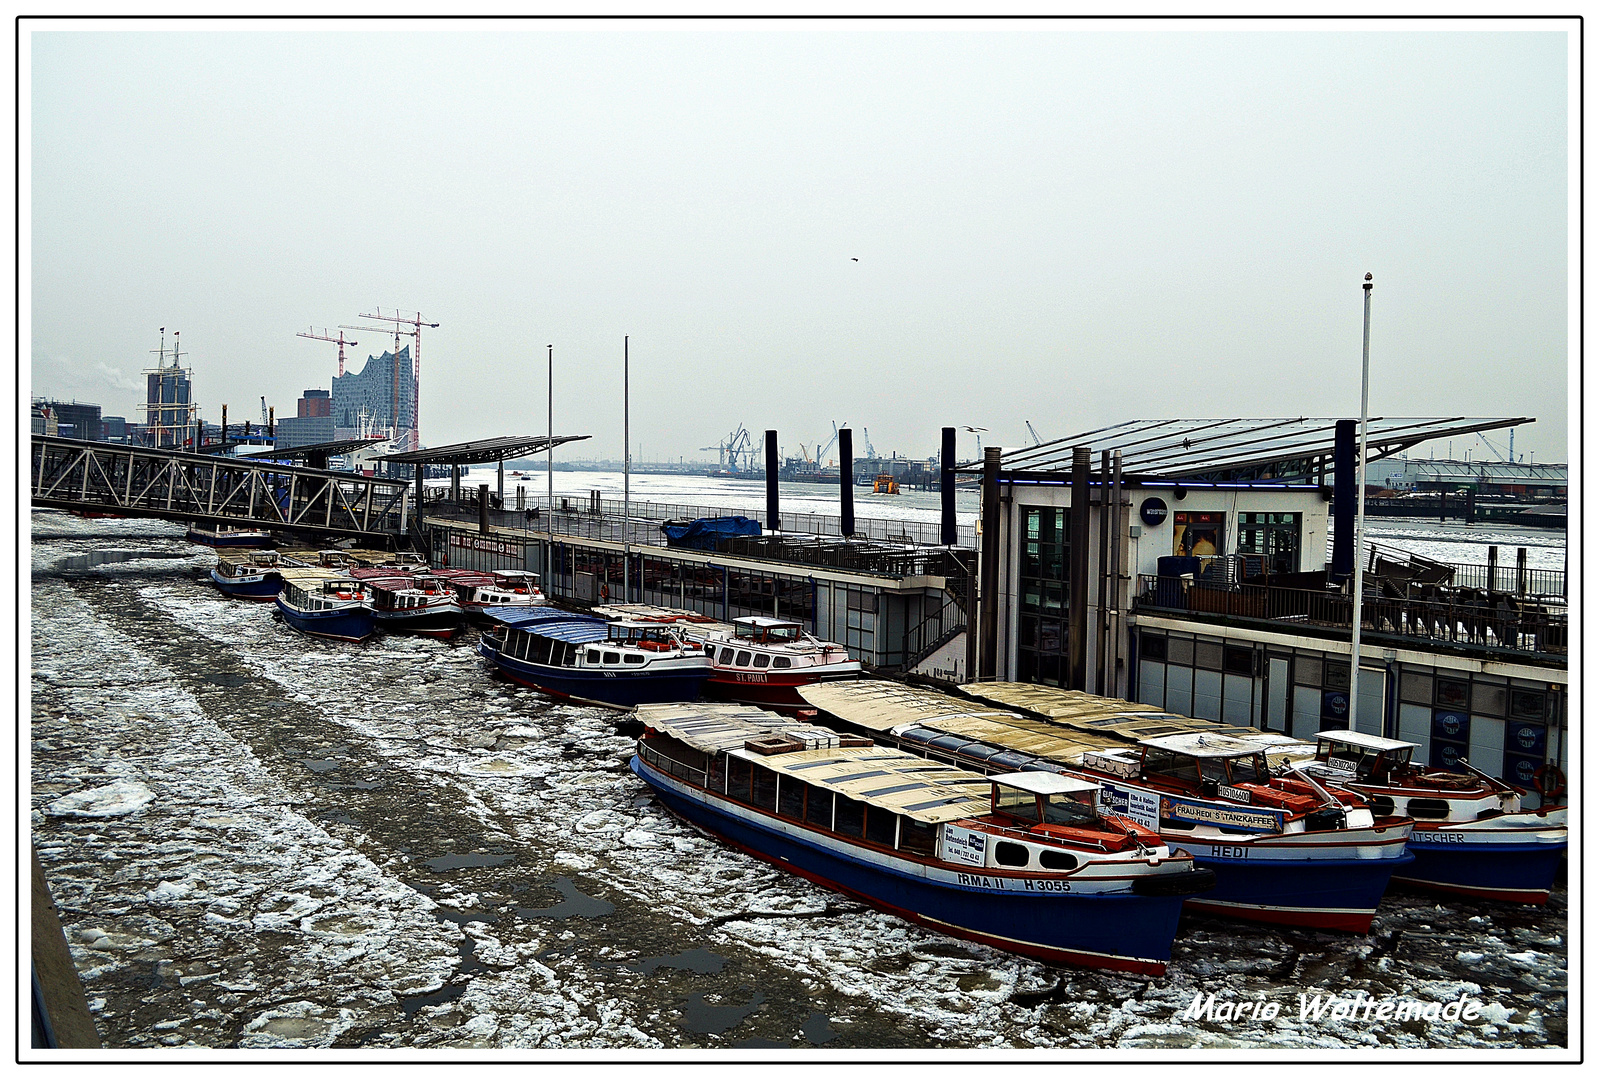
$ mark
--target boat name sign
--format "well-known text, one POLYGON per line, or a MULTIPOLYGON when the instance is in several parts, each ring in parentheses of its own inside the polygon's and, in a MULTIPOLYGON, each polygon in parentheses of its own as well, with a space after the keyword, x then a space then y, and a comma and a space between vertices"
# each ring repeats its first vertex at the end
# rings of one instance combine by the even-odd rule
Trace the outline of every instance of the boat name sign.
POLYGON ((1266 810, 1247 810, 1162 796, 1160 809, 1161 817, 1178 821, 1215 825, 1237 830, 1257 832, 1279 832, 1282 827, 1282 815, 1266 810))
POLYGON ((1151 830, 1159 830, 1160 799, 1153 793, 1135 789, 1123 789, 1109 783, 1102 783, 1099 794, 1100 811, 1127 817, 1151 830))

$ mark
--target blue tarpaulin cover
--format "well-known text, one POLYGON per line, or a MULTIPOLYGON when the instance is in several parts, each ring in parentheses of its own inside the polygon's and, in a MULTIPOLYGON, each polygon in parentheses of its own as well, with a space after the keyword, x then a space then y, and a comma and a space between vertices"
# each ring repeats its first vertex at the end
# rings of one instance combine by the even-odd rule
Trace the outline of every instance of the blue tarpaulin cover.
POLYGON ((702 518, 687 522, 666 522, 661 525, 662 531, 666 534, 669 546, 708 551, 717 551, 717 542, 731 536, 760 536, 762 531, 759 521, 741 516, 731 516, 716 518, 702 518))
POLYGON ((603 627, 607 621, 596 617, 570 612, 549 606, 540 605, 531 607, 505 606, 492 606, 484 608, 483 612, 485 616, 497 622, 514 627, 525 627, 530 625, 551 622, 586 621, 593 622, 603 627))

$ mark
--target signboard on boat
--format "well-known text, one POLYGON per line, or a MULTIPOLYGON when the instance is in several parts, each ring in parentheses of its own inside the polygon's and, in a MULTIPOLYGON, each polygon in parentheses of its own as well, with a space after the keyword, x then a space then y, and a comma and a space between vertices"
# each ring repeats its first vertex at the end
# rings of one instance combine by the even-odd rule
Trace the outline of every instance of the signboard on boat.
POLYGON ((1109 783, 1101 783, 1099 803, 1102 812, 1124 816, 1152 830, 1158 830, 1160 806, 1158 796, 1150 792, 1137 789, 1121 788, 1109 783))
POLYGON ((943 857, 945 861, 980 867, 986 864, 987 835, 950 824, 945 824, 943 831, 943 857))
POLYGON ((1262 832, 1279 832, 1282 827, 1282 815, 1268 810, 1219 805, 1170 797, 1160 797, 1160 817, 1185 823, 1206 824, 1239 831, 1262 832))

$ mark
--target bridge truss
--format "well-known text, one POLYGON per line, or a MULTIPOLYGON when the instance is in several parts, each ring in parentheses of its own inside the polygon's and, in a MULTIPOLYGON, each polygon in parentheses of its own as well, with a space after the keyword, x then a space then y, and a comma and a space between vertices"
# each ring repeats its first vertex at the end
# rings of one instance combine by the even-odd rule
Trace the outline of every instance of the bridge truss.
POLYGON ((33 435, 32 444, 31 502, 39 507, 242 527, 292 529, 355 537, 391 536, 405 532, 410 506, 407 481, 284 465, 279 463, 33 435))

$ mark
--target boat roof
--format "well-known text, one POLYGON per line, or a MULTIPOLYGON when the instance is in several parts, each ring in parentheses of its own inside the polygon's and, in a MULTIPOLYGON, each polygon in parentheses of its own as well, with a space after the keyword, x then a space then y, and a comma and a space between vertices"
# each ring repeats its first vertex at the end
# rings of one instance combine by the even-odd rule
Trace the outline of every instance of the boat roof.
POLYGON ((1317 740, 1325 740, 1382 751, 1410 748, 1417 748, 1418 744, 1379 736, 1352 730, 1329 730, 1318 732, 1317 740))
POLYGON ((286 567, 281 569, 280 576, 287 583, 302 586, 326 581, 341 580, 353 580, 348 573, 338 569, 323 567, 286 567))
POLYGON ((1110 750, 1124 743, 1112 737, 1075 731, 1054 723, 934 691, 876 679, 856 679, 817 683, 796 688, 806 703, 858 727, 887 733, 913 724, 1068 764, 1080 764, 1083 753, 1110 750))
POLYGON ((1235 757, 1266 752, 1266 744, 1253 740, 1241 739, 1222 734, 1186 732, 1140 740, 1141 745, 1199 758, 1220 758, 1235 757))
POLYGON ((518 628, 531 628, 535 624, 570 621, 588 621, 602 627, 608 625, 604 620, 548 606, 529 607, 525 606, 487 606, 482 610, 485 616, 507 626, 518 628))
POLYGON ((992 774, 987 778, 993 782, 1039 795, 1068 794, 1095 791, 1100 786, 1096 783, 1059 773, 1032 770, 1001 774, 992 774))
POLYGON ((1232 736, 1275 745, 1274 756, 1311 758, 1315 746, 1279 733, 1171 713, 1155 706, 1037 684, 1003 682, 965 684, 958 689, 963 695, 989 703, 1026 710, 1076 730, 1110 734, 1133 744, 1147 738, 1188 731, 1232 736))
POLYGON ((761 629, 768 629, 784 627, 802 628, 802 623, 796 620, 767 616, 745 616, 731 620, 734 626, 746 626, 761 629))
POLYGON ((592 620, 570 618, 565 620, 553 620, 523 628, 530 632, 543 637, 572 644, 583 644, 607 641, 609 634, 608 624, 592 620))
POLYGON ((758 763, 763 767, 930 825, 984 815, 991 811, 991 778, 974 772, 945 765, 893 748, 879 746, 839 747, 837 732, 744 705, 639 705, 638 716, 643 723, 707 753, 726 752, 758 763), (804 742, 806 749, 763 755, 743 749, 746 741, 774 734, 804 742))

